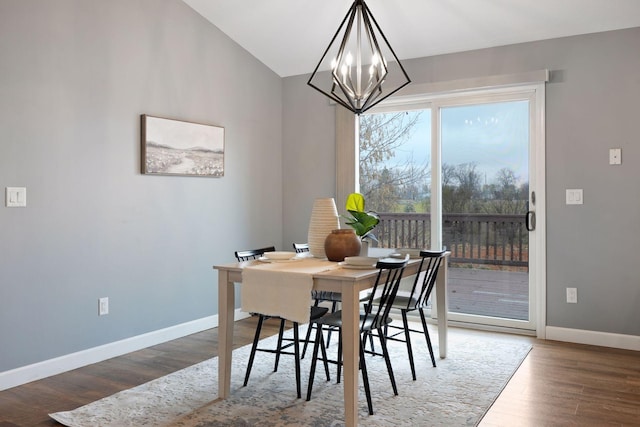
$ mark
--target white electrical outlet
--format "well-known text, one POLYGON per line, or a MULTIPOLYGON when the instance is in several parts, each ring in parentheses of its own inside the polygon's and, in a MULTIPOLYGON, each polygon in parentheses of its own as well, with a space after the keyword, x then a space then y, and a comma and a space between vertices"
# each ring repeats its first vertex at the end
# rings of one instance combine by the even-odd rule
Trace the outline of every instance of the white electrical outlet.
POLYGON ((99 307, 98 313, 100 316, 109 314, 109 298, 107 297, 102 297, 104 298, 99 298, 99 307))
POLYGON ((609 151, 609 164, 612 165, 621 165, 621 148, 611 148, 609 151))
POLYGON ((566 295, 567 303, 577 303, 577 288, 566 288, 566 295))

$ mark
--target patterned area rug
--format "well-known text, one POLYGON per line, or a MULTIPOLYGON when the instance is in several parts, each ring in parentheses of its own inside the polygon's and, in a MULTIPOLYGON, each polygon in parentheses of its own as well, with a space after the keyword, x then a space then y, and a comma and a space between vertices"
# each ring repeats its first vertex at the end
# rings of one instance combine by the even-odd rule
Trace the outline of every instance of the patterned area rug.
MULTIPOLYGON (((330 365, 332 380, 327 382, 320 365, 316 375, 311 402, 305 401, 310 362, 310 354, 302 360, 303 399, 296 399, 293 361, 291 356, 282 356, 278 372, 273 372, 273 354, 258 353, 247 388, 242 386, 250 346, 246 346, 233 352, 231 399, 216 400, 218 359, 214 358, 158 379, 94 402, 72 411, 49 414, 52 418, 69 427, 175 426, 180 427, 256 426, 274 427, 295 426, 331 427, 344 425, 342 384, 335 383, 335 365, 330 365)), ((413 341, 418 380, 412 381, 404 343, 390 343, 390 351, 399 392, 398 396, 393 395, 382 357, 367 356, 367 360, 375 414, 368 416, 364 390, 360 381, 359 420, 363 426, 476 426, 532 347, 527 340, 493 334, 462 332, 450 327, 448 358, 437 360, 438 367, 432 368, 426 346, 417 334, 413 341)), ((275 336, 262 341, 261 345, 275 344, 275 336)), ((437 332, 434 327, 430 334, 437 345, 437 332)), ((330 351, 337 348, 333 337, 330 351)))

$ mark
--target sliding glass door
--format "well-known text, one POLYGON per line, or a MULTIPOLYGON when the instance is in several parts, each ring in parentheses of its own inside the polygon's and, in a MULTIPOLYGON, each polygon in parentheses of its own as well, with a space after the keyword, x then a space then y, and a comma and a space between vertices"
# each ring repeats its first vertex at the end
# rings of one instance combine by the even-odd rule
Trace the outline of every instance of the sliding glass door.
POLYGON ((505 101, 470 103, 440 107, 440 133, 442 156, 441 170, 442 214, 442 241, 451 252, 449 310, 453 319, 477 323, 487 323, 526 328, 533 311, 529 278, 529 233, 526 222, 529 203, 530 106, 528 98, 505 101))
POLYGON ((543 196, 543 189, 536 188, 544 156, 535 156, 541 117, 536 89, 527 89, 446 96, 405 103, 397 99, 369 114, 359 117, 359 188, 367 200, 367 207, 379 213, 382 220, 376 231, 380 247, 445 248, 451 251, 449 277, 449 304, 450 320, 531 330, 536 328, 536 291, 541 284, 536 273, 536 241, 535 192, 543 196))

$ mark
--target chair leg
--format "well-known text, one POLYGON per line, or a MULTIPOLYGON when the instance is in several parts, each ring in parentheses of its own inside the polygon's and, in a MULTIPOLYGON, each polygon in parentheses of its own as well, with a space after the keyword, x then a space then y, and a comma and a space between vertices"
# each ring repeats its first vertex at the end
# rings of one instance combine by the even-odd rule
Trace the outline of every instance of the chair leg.
MULTIPOLYGON (((328 348, 330 344, 332 328, 328 328, 328 329, 326 348, 328 348)), ((337 301, 333 301, 332 304, 330 313, 335 313, 337 306, 337 301)))
POLYGON ((301 359, 305 359, 304 358, 306 354, 307 348, 310 341, 311 334, 314 327, 318 326, 314 324, 309 324, 306 335, 301 356, 301 359))
POLYGON ((277 372, 282 346, 283 337, 285 324, 285 319, 283 318, 280 323, 278 339, 276 351, 276 354, 274 366, 274 372, 277 372))
POLYGON ((330 382, 330 374, 329 370, 328 359, 324 342, 322 335, 322 330, 321 325, 317 325, 320 331, 320 338, 321 336, 320 344, 320 348, 322 353, 324 368, 325 368, 326 380, 330 382))
MULTIPOLYGON (((307 334, 306 335, 302 353, 301 357, 303 360, 306 354, 308 344, 310 340, 312 329, 313 327, 317 327, 319 325, 312 323, 310 323, 307 330, 307 334)), ((316 308, 319 304, 319 300, 317 299, 316 299, 314 305, 316 308)))
POLYGON ((323 343, 322 330, 319 324, 317 327, 316 337, 313 348, 312 360, 311 365, 308 384, 306 400, 309 401, 311 397, 311 395, 315 374, 318 352, 318 350, 321 343, 323 343))
POLYGON ((375 349, 373 337, 373 334, 369 333, 368 336, 371 349, 371 352, 375 353, 375 349))
MULTIPOLYGON (((369 333, 368 335, 367 333, 369 339, 370 349, 372 353, 375 353, 375 347, 373 338, 373 334, 369 333)), ((365 311, 369 310, 368 309, 368 304, 364 303, 365 311)), ((364 338, 365 338, 366 341, 366 335, 364 338)))
POLYGON ((296 383, 297 397, 301 399, 301 382, 300 361, 299 338, 299 326, 298 322, 293 322, 294 336, 294 346, 295 368, 296 383))
POLYGON ((398 392, 395 379, 386 343, 386 338, 383 334, 381 329, 378 329, 378 332, 384 357, 392 387, 395 395, 398 395, 398 392))
POLYGON ((407 310, 401 310, 406 344, 409 358, 410 366, 413 380, 416 381, 416 376, 414 360, 410 336, 410 331, 408 323, 407 314, 407 310))
POLYGON ((254 360, 255 355, 260 336, 262 326, 264 319, 264 315, 259 315, 258 322, 251 350, 246 372, 244 381, 243 386, 247 385, 250 374, 254 360))
MULTIPOLYGON (((368 342, 369 342, 371 346, 371 339, 372 341, 371 334, 368 333, 370 332, 363 332, 362 335, 363 344, 366 351, 367 343, 368 342)), ((373 352, 373 347, 371 350, 372 354, 373 352)))
POLYGON ((369 415, 374 415, 370 390, 367 370, 366 365, 364 347, 362 340, 361 339, 359 344, 360 350, 360 366, 362 373, 363 379, 363 383, 365 391, 369 415))
POLYGON ((419 312, 421 317, 423 328, 424 333, 429 351, 433 367, 436 367, 436 362, 434 354, 432 345, 429 334, 425 317, 422 307, 421 309, 420 307, 419 312))

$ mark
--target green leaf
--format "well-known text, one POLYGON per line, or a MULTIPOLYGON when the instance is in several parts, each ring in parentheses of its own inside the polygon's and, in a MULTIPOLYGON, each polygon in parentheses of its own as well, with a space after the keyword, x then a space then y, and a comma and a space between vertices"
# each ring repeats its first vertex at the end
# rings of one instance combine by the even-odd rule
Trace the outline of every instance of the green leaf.
POLYGON ((365 212, 349 210, 349 212, 353 217, 347 221, 346 224, 354 228, 355 231, 358 236, 363 237, 367 235, 371 230, 373 230, 380 220, 376 215, 365 212))

